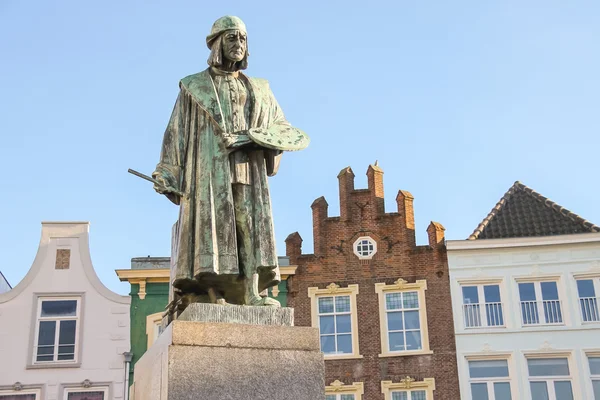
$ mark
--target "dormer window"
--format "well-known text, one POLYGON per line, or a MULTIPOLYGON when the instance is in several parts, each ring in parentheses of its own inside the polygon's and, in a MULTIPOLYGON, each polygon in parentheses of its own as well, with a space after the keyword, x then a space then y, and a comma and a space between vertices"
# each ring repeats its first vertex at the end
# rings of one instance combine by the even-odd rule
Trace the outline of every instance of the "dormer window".
POLYGON ((360 259, 370 259, 376 254, 377 250, 377 243, 371 237, 365 236, 366 237, 361 237, 357 239, 354 243, 353 248, 354 254, 360 259))

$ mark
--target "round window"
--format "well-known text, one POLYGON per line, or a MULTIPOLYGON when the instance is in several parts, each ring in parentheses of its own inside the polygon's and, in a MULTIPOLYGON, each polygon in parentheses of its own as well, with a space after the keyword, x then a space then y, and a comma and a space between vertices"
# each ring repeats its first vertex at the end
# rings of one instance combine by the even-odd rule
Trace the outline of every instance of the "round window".
POLYGON ((377 250, 376 242, 372 238, 368 237, 361 237, 356 240, 354 244, 354 252, 359 258, 364 259, 369 259, 373 257, 377 250))

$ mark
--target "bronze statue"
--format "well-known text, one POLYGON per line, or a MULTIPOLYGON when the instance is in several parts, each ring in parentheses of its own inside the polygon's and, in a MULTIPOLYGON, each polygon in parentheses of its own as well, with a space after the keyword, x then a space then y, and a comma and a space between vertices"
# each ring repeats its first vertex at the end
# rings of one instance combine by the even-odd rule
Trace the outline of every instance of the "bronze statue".
POLYGON ((164 136, 160 160, 153 174, 155 189, 180 207, 174 242, 175 275, 171 278, 181 303, 202 302, 279 306, 278 301, 260 295, 264 290, 280 282, 267 177, 276 175, 283 151, 301 150, 308 145, 309 139, 301 130, 292 127, 286 120, 266 80, 246 76, 241 71, 248 66, 248 48, 246 27, 238 17, 226 16, 216 21, 206 39, 210 52, 208 69, 180 80, 180 92, 164 136))

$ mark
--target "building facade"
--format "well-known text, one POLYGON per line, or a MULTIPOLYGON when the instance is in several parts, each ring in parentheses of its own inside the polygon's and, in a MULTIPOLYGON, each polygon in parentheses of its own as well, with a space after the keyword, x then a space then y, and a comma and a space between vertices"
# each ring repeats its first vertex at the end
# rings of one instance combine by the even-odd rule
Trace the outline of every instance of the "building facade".
POLYGON ((571 400, 600 400, 600 316, 598 306, 600 291, 600 228, 572 213, 517 181, 468 239, 447 242, 456 337, 461 399, 486 400, 571 400))
POLYGON ((340 217, 329 217, 327 201, 322 197, 312 203, 314 254, 302 254, 302 239, 298 233, 290 234, 286 240, 286 252, 291 264, 297 266, 296 273, 288 279, 288 306, 295 308, 295 325, 318 327, 325 360, 327 400, 457 400, 459 396, 450 291, 443 226, 433 221, 428 228, 429 244, 418 246, 416 242, 412 194, 401 190, 397 196, 398 212, 386 213, 384 209, 383 171, 376 164, 368 167, 368 189, 354 189, 354 173, 348 166, 339 173, 340 217))
POLYGON ((129 297, 118 295, 105 287, 97 277, 91 262, 88 237, 89 223, 52 223, 42 223, 42 235, 38 251, 34 262, 24 279, 11 290, 0 295, 0 364, 0 400, 91 400, 126 399, 126 373, 129 348, 129 297))

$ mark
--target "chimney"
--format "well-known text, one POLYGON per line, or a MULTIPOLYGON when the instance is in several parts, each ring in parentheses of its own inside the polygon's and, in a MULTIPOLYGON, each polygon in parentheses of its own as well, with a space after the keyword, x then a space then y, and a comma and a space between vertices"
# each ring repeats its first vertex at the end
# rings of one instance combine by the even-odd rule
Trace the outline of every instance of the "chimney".
POLYGON ((286 254, 290 259, 290 264, 297 264, 297 261, 301 254, 302 250, 302 244, 303 240, 298 232, 294 232, 289 235, 285 240, 286 246, 286 254))
POLYGON ((444 233, 445 229, 441 223, 431 221, 430 225, 428 226, 427 231, 429 239, 429 245, 434 248, 438 247, 443 244, 444 240, 444 233))
POLYGON ((372 205, 373 203, 373 209, 375 214, 374 217, 381 215, 385 213, 384 206, 384 198, 383 175, 383 171, 378 165, 377 160, 374 165, 369 165, 367 172, 368 182, 368 188, 370 192, 371 200, 372 205))
POLYGON ((351 206, 350 195, 353 190, 354 192, 354 179, 355 175, 350 167, 345 167, 347 168, 342 169, 338 175, 339 185, 340 213, 340 221, 346 221, 351 219, 351 206))
POLYGON ((328 203, 322 195, 311 204, 313 219, 313 234, 314 252, 317 256, 325 253, 324 248, 326 241, 322 237, 324 234, 324 223, 328 215, 328 203))
POLYGON ((414 198, 410 192, 406 191, 400 190, 397 195, 396 199, 398 207, 398 211, 404 221, 406 228, 413 230, 415 229, 414 214, 414 210, 413 206, 414 198))

